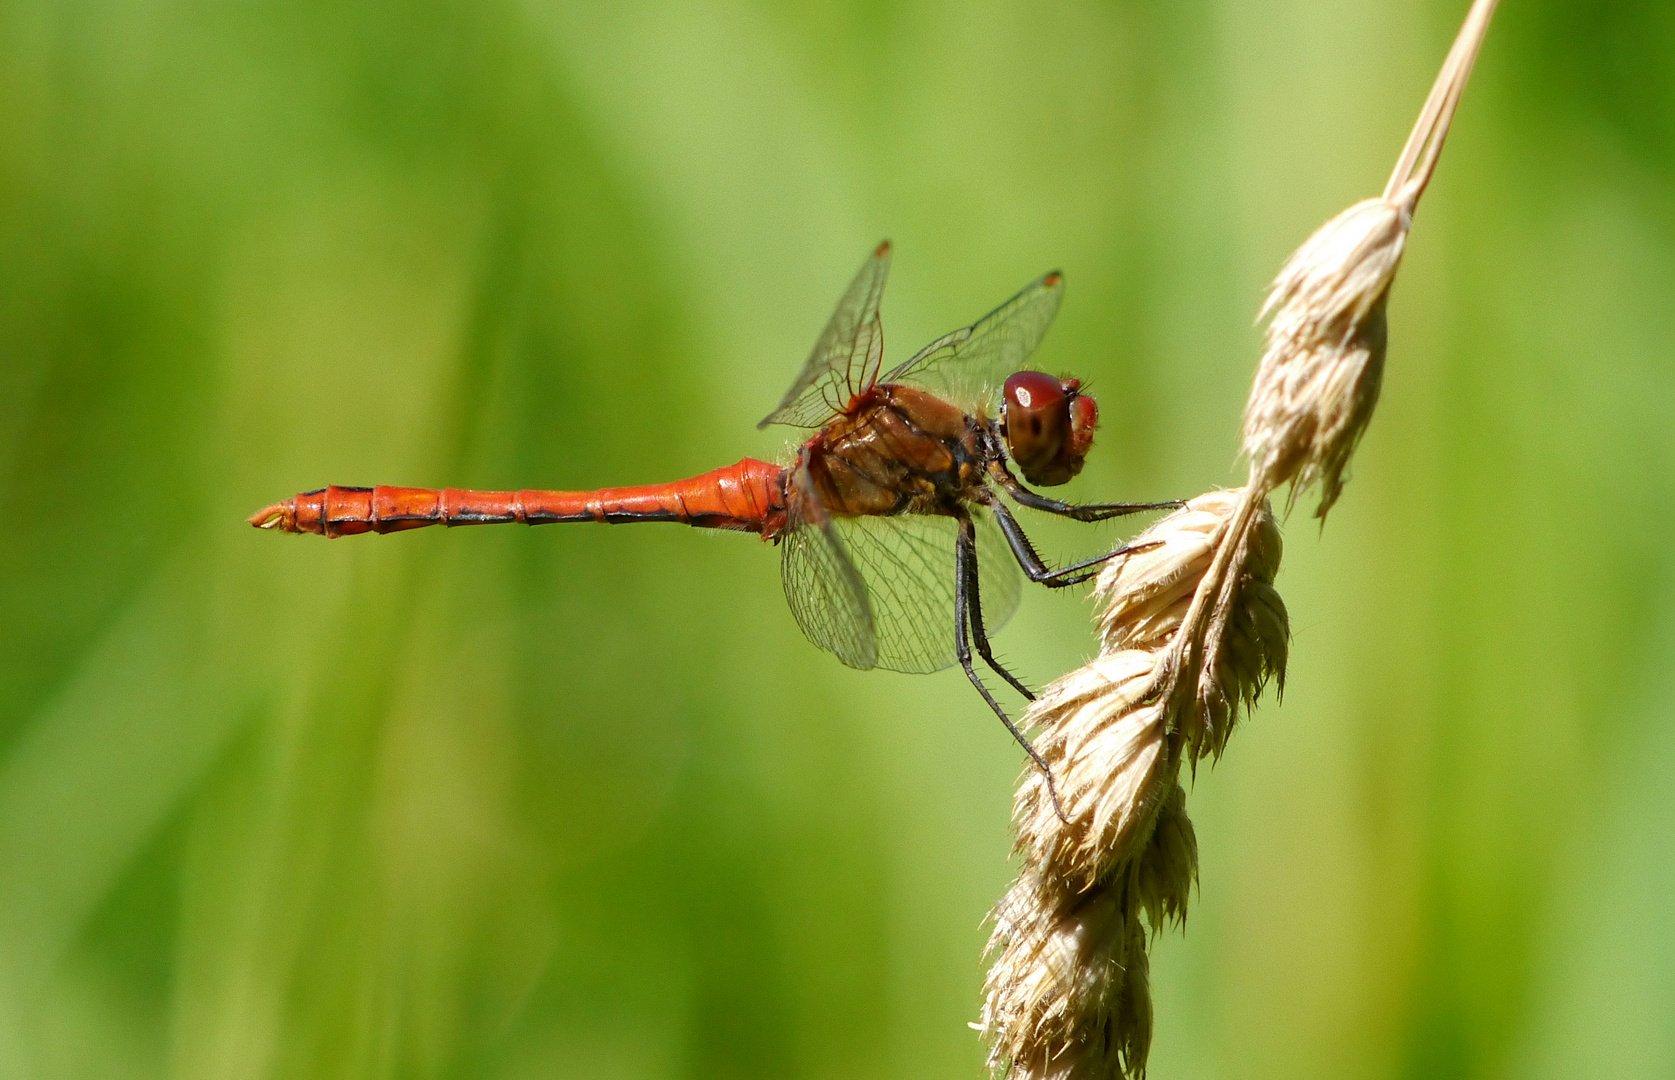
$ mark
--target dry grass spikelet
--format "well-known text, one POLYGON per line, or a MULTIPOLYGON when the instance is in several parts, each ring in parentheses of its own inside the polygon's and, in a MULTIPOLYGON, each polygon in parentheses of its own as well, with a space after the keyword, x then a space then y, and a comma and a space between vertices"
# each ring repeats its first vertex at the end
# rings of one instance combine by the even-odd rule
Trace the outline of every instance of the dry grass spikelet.
MULTIPOLYGON (((1249 707, 1271 679, 1283 680, 1289 642, 1288 616, 1274 584, 1283 549, 1282 536, 1269 505, 1257 503, 1245 535, 1246 553, 1227 603, 1226 626, 1219 642, 1202 660, 1207 671, 1198 696, 1171 716, 1170 727, 1181 734, 1189 760, 1220 756, 1240 709, 1249 707)), ((1247 489, 1207 492, 1135 539, 1130 545, 1142 550, 1113 559, 1099 574, 1095 595, 1105 603, 1099 625, 1105 650, 1132 648, 1161 649, 1171 644, 1188 616, 1198 590, 1231 528, 1241 521, 1242 500, 1254 497, 1247 489)))
POLYGON ((1460 98, 1498 0, 1476 0, 1449 54, 1382 195, 1355 204, 1318 229, 1284 264, 1258 317, 1268 319, 1264 351, 1243 418, 1243 448, 1251 463, 1252 484, 1268 492, 1290 481, 1293 499, 1303 489, 1319 485, 1318 517, 1324 518, 1341 494, 1347 464, 1374 411, 1381 386, 1387 347, 1386 306, 1418 202, 1431 179, 1460 98))
POLYGON ((1057 815, 1040 771, 1022 782, 1014 802, 1019 846, 1030 863, 1053 867, 1054 877, 1078 892, 1093 886, 1114 867, 1126 861, 1143 836, 1176 763, 1169 760, 1163 702, 1144 700, 1155 681, 1157 654, 1142 650, 1127 650, 1102 655, 1045 689, 1025 717, 1039 728, 1033 744, 1055 775, 1065 820, 1057 815))
POLYGON ((1269 490, 1291 480, 1293 493, 1318 483, 1321 493, 1317 514, 1323 518, 1342 491, 1344 469, 1372 415, 1380 390, 1387 346, 1386 305, 1411 222, 1404 209, 1379 198, 1355 204, 1322 227, 1290 258, 1276 279, 1260 317, 1269 317, 1265 349, 1243 419, 1243 446, 1255 475, 1269 490))
POLYGON ((1038 868, 1026 871, 997 908, 991 948, 997 957, 987 979, 982 1028, 992 1037, 990 1064, 994 1071, 1043 1080, 1095 1080, 1144 1074, 1153 1027, 1147 950, 1150 936, 1169 920, 1184 920, 1190 888, 1196 881, 1197 849, 1181 786, 1171 778, 1142 847, 1106 883, 1081 892, 1068 891, 1038 868))

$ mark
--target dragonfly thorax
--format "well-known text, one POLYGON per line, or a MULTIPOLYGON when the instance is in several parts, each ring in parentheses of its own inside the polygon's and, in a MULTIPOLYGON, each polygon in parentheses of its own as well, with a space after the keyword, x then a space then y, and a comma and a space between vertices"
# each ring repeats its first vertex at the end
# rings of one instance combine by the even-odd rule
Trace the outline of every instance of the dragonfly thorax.
POLYGON ((802 447, 798 459, 826 510, 844 516, 887 516, 907 512, 938 512, 933 508, 971 497, 984 482, 986 464, 992 455, 984 425, 957 407, 920 389, 888 384, 875 385, 802 447))

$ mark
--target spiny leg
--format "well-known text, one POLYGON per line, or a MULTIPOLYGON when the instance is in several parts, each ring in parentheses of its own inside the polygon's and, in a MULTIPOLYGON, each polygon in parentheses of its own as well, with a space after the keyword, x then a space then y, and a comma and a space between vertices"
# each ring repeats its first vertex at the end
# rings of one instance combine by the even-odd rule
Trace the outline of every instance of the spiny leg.
POLYGON ((1157 547, 1157 541, 1124 547, 1057 570, 1050 569, 1040 557, 1020 525, 1007 507, 997 499, 990 505, 1002 532, 1021 567, 1032 582, 1051 588, 1062 588, 1080 584, 1096 576, 1101 565, 1115 557, 1157 547))
POLYGON ((969 517, 962 514, 956 551, 955 614, 956 653, 962 667, 969 679, 1009 732, 1042 772, 1056 815, 1068 825, 1069 821, 1062 808, 1050 767, 1014 723, 980 679, 973 666, 971 643, 968 637, 968 626, 978 625, 972 617, 976 597, 969 588, 975 569, 975 529, 969 517))
POLYGON ((975 537, 974 525, 969 518, 962 518, 960 524, 961 538, 957 548, 957 572, 965 579, 970 616, 969 624, 975 649, 991 670, 998 674, 1026 699, 1033 701, 1036 695, 994 657, 987 635, 983 618, 980 591, 980 576, 975 537))
POLYGON ((1004 461, 997 458, 991 464, 991 472, 998 483, 1021 505, 1034 509, 1084 522, 1097 522, 1153 510, 1177 509, 1185 505, 1184 501, 1175 500, 1153 503, 1120 503, 1077 505, 1041 495, 1024 486, 1009 470, 1004 461))

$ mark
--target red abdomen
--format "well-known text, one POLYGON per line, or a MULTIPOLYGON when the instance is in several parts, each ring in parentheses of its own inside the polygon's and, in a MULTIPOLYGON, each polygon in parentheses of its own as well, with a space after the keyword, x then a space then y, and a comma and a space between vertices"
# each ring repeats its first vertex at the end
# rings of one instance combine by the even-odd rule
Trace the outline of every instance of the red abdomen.
POLYGON ((259 528, 332 537, 369 532, 386 533, 437 524, 449 526, 517 522, 533 524, 587 521, 610 523, 669 521, 700 527, 757 532, 770 540, 784 528, 786 516, 783 468, 747 457, 736 464, 698 476, 663 484, 573 492, 535 490, 492 492, 457 489, 330 487, 305 493, 265 508, 248 520, 259 528))

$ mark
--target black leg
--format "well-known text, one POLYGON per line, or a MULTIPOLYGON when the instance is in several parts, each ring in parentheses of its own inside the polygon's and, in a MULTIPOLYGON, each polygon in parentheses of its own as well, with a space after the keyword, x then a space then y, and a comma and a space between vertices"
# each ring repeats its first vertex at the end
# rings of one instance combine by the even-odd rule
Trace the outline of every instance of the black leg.
POLYGON ((977 652, 991 669, 1006 681, 1027 700, 1035 700, 1035 694, 994 658, 987 635, 982 613, 979 566, 976 548, 974 526, 969 519, 962 518, 960 522, 960 538, 957 544, 957 571, 965 581, 971 636, 977 652))
POLYGON ((957 548, 957 560, 955 590, 955 628, 957 657, 968 678, 1010 733, 1043 774, 1055 812, 1060 819, 1069 823, 1060 803, 1050 768, 1010 718, 983 683, 974 668, 968 628, 980 626, 980 612, 975 612, 977 598, 970 586, 975 580, 975 529, 969 517, 961 516, 957 548))
POLYGON ((1009 509, 996 499, 990 507, 1016 559, 1031 581, 1052 588, 1063 588, 1080 584, 1096 576, 1101 565, 1116 556, 1147 550, 1157 545, 1150 543, 1124 547, 1058 570, 1048 568, 1009 509))
POLYGON ((1020 505, 1083 522, 1096 522, 1153 510, 1177 509, 1185 505, 1183 501, 1177 500, 1155 503, 1121 503, 1076 505, 1041 495, 1024 486, 1010 471, 1004 462, 997 458, 991 464, 991 472, 995 479, 1020 505))

